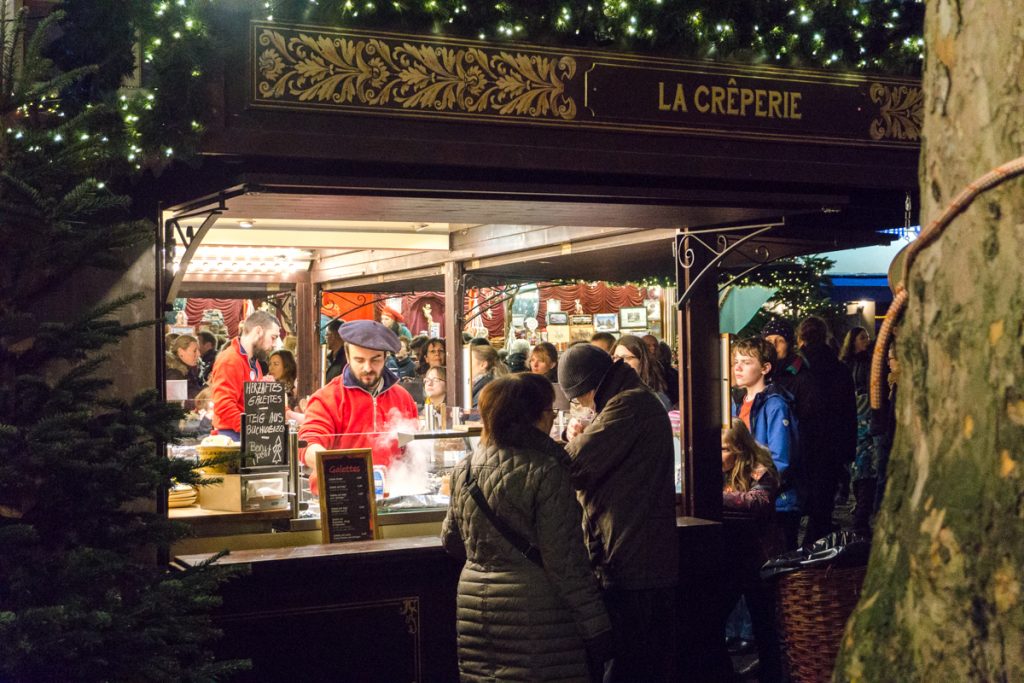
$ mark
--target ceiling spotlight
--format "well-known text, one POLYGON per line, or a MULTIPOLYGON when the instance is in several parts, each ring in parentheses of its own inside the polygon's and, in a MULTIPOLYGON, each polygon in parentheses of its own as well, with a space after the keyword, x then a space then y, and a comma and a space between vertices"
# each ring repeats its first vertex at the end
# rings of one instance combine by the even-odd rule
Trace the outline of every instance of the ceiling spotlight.
POLYGON ((246 229, 254 227, 255 222, 254 220, 238 220, 238 227, 246 229))

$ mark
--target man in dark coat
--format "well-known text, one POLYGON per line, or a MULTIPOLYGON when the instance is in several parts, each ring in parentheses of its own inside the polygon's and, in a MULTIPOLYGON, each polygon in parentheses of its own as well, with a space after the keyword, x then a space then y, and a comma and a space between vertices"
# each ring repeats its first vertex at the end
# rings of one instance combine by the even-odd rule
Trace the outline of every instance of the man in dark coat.
MULTIPOLYGON (((806 359, 799 354, 793 329, 788 321, 780 319, 768 322, 761 331, 761 336, 775 347, 778 360, 773 366, 769 379, 770 383, 785 389, 794 399, 794 408, 797 419, 799 452, 790 459, 790 479, 797 489, 798 499, 805 502, 804 514, 809 514, 806 503, 812 499, 811 482, 808 475, 811 459, 830 457, 821 443, 823 417, 823 406, 820 389, 814 376, 808 369, 806 359)), ((797 548, 800 513, 787 514, 780 517, 779 521, 784 533, 787 551, 797 548)), ((816 528, 809 528, 804 541, 809 544, 829 531, 816 528)))
POLYGON ((675 517, 674 453, 671 424, 659 398, 644 385, 634 370, 623 361, 615 361, 606 353, 592 344, 577 344, 563 354, 558 365, 558 381, 566 396, 597 412, 594 421, 581 430, 575 423, 567 449, 572 460, 570 474, 583 510, 585 538, 613 626, 616 656, 604 681, 674 681, 675 588, 678 576, 678 552, 675 517))
POLYGON ((841 363, 828 343, 828 327, 823 319, 811 315, 800 323, 797 334, 802 354, 807 361, 807 368, 814 379, 820 392, 821 415, 820 434, 817 445, 820 455, 816 454, 807 460, 810 495, 808 507, 809 521, 807 533, 804 540, 805 546, 830 532, 834 501, 840 468, 848 466, 855 456, 857 439, 857 411, 855 391, 852 376, 849 369, 841 363))
POLYGON ((201 364, 200 377, 201 382, 205 385, 208 381, 215 360, 218 352, 217 338, 214 334, 206 330, 202 330, 197 335, 199 346, 201 364))
POLYGON ((325 372, 325 385, 329 383, 335 378, 341 375, 344 368, 347 362, 343 341, 338 331, 345 320, 336 319, 327 324, 326 342, 328 349, 327 359, 328 365, 325 372))

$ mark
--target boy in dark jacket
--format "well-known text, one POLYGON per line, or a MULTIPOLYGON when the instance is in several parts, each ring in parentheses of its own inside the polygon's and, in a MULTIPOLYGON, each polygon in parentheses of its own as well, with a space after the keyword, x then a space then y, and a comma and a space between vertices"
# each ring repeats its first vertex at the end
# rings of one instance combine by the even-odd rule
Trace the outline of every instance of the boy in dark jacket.
MULTIPOLYGON (((813 466, 811 459, 831 457, 820 444, 823 440, 824 408, 821 391, 816 378, 809 369, 807 361, 798 351, 794 330, 788 321, 778 319, 769 322, 762 328, 761 336, 775 347, 777 359, 769 376, 769 382, 786 390, 793 398, 793 409, 797 419, 800 456, 799 462, 790 464, 790 478, 803 505, 803 512, 807 514, 807 504, 812 494, 812 484, 808 472, 813 466)), ((810 543, 817 539, 809 533, 804 541, 810 543)))
POLYGON ((740 395, 734 396, 733 415, 744 421, 755 440, 768 448, 782 483, 775 507, 784 533, 787 550, 796 547, 801 513, 798 494, 792 480, 791 465, 797 462, 798 448, 797 425, 792 406, 793 398, 786 390, 775 384, 768 384, 767 379, 776 361, 775 347, 764 339, 754 338, 735 343, 733 350, 733 373, 736 386, 744 390, 740 395))

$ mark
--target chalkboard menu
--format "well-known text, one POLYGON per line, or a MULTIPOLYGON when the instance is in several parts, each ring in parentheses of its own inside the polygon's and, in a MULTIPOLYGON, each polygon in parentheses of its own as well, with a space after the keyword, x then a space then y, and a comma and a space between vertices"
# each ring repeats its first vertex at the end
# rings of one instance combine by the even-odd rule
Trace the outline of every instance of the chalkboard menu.
POLYGON ((372 454, 370 449, 320 451, 317 462, 322 538, 324 543, 333 543, 374 539, 376 535, 376 500, 374 491, 372 454))
POLYGON ((243 440, 244 447, 243 462, 245 466, 274 466, 287 465, 288 449, 288 437, 285 413, 285 389, 281 383, 270 381, 246 382, 244 386, 244 410, 245 416, 243 440))

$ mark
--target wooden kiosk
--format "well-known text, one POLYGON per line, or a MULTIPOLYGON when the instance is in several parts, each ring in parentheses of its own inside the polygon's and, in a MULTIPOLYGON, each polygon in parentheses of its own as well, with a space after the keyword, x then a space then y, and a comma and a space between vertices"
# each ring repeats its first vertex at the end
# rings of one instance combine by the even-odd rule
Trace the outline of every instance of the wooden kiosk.
MULTIPOLYGON (((230 18, 238 33, 225 49, 217 121, 205 140, 202 169, 164 183, 157 309, 183 290, 295 287, 303 329, 314 329, 319 291, 444 291, 448 302, 460 302, 467 285, 526 279, 624 280, 651 274, 675 274, 682 359, 680 390, 685 482, 680 521, 680 675, 693 680, 715 679, 724 663, 715 603, 717 567, 722 560, 719 431, 721 427, 717 268, 752 266, 784 256, 884 242, 880 229, 904 225, 906 201, 914 201, 920 112, 919 84, 900 78, 667 60, 649 57, 270 23, 239 15, 230 18), (308 269, 271 279, 235 273, 194 274, 187 265, 204 246, 288 245, 311 250, 308 269), (336 64, 337 83, 320 82, 321 97, 301 75, 303 61, 334 58, 296 49, 304 35, 320 46, 335 41, 384 57, 383 68, 359 78, 359 63, 336 64), (429 92, 400 80, 404 69, 425 72, 439 88, 429 92), (464 69, 436 72, 441 63, 486 66, 471 82, 464 69), (177 272, 170 267, 174 243, 184 254, 177 272), (426 53, 446 56, 447 61, 422 60, 426 53)), ((225 588, 223 654, 253 658, 252 680, 278 680, 284 673, 316 679, 455 681, 454 603, 458 567, 445 557, 436 536, 235 552, 225 561, 250 565, 248 573, 225 588)), ((449 367, 460 368, 461 316, 445 316, 449 367)), ((312 390, 319 370, 311 362, 300 369, 300 392, 312 390)), ((300 357, 319 358, 315 339, 300 335, 300 357)))

